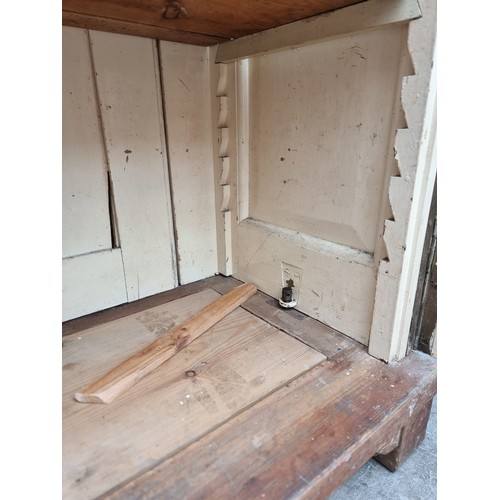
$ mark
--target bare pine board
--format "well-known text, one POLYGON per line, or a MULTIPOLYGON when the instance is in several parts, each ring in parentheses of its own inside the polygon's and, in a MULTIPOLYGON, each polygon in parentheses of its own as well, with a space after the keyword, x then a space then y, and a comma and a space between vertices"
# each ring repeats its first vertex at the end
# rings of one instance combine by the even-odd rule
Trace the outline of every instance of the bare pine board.
POLYGON ((247 283, 234 288, 215 300, 183 322, 179 323, 115 367, 100 378, 75 394, 75 399, 80 402, 91 403, 108 403, 135 384, 188 345, 235 309, 258 290, 255 286, 247 283))
POLYGON ((415 352, 399 363, 388 365, 367 355, 364 347, 355 346, 322 363, 269 396, 216 430, 126 485, 113 491, 105 498, 159 498, 206 499, 237 498, 241 499, 326 498, 369 459, 379 452, 390 453, 400 443, 406 427, 411 430, 414 425, 420 425, 422 411, 426 409, 436 392, 436 362, 429 356, 415 352))
POLYGON ((216 291, 209 289, 63 338, 63 497, 74 499, 96 497, 146 471, 222 424, 253 404, 324 360, 324 356, 240 308, 233 312, 110 405, 83 405, 73 400, 75 390, 104 373, 138 349, 219 297, 216 291))

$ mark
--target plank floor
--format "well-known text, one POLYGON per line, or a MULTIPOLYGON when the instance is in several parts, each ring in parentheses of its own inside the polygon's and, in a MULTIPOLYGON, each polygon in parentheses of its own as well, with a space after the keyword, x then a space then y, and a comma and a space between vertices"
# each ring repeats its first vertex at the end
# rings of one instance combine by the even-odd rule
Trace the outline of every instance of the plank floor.
POLYGON ((68 322, 63 327, 63 499, 120 498, 325 498, 372 457, 382 453, 387 465, 395 468, 425 431, 426 411, 436 391, 436 363, 432 357, 415 352, 399 363, 387 365, 367 355, 365 347, 297 311, 279 309, 275 300, 259 292, 146 378, 110 404, 80 404, 73 399, 75 391, 241 282, 218 276, 130 304, 68 322))

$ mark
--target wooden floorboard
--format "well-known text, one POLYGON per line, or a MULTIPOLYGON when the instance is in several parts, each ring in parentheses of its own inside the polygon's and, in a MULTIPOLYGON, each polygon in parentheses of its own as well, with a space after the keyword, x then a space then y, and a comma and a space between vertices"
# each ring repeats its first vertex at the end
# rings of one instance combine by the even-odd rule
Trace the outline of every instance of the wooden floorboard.
POLYGON ((105 496, 116 500, 125 498, 242 499, 269 498, 325 498, 381 449, 385 451, 396 446, 403 425, 411 424, 412 413, 431 400, 435 392, 435 364, 431 358, 414 353, 395 366, 389 366, 368 356, 359 346, 345 350, 272 394, 226 424, 136 479, 105 496))
POLYGON ((88 405, 74 401, 72 393, 221 294, 242 283, 234 278, 216 276, 160 294, 72 321, 63 326, 63 498, 165 499, 234 498, 325 498, 373 456, 380 454, 381 463, 396 469, 423 437, 431 399, 436 393, 436 359, 415 351, 398 363, 388 365, 368 355, 366 347, 298 311, 279 308, 277 300, 259 291, 231 314, 110 405, 88 405))
POLYGON ((232 312, 156 370, 109 404, 89 404, 75 401, 74 393, 178 323, 221 296, 210 288, 200 292, 64 337, 63 348, 63 497, 73 499, 94 498, 150 468, 224 423, 250 406, 324 360, 325 356, 289 336, 240 308, 232 312))
POLYGON ((185 296, 210 288, 212 284, 216 284, 225 279, 223 276, 214 276, 213 278, 209 278, 185 285, 148 297, 144 298, 91 314, 82 317, 67 321, 62 323, 62 335, 64 336, 83 331, 89 328, 115 320, 147 309, 153 307, 176 300, 185 296))
MULTIPOLYGON (((362 345, 343 334, 295 309, 285 309, 280 307, 277 299, 259 291, 255 295, 249 298, 241 307, 279 329, 298 339, 329 357, 336 355, 339 351, 355 345, 362 345)), ((242 282, 232 277, 228 277, 224 279, 210 282, 210 286, 220 293, 225 293, 234 286, 238 286, 242 282)))

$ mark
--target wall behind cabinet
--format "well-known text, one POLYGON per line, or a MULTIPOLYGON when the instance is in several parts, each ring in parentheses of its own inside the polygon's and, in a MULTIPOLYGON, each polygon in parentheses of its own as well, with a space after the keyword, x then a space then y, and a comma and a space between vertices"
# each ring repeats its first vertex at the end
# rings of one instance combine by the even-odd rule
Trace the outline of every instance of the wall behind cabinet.
POLYGON ((124 302, 130 302, 216 273, 215 212, 213 198, 212 150, 210 124, 210 100, 208 96, 209 69, 206 48, 162 42, 161 47, 153 40, 137 37, 63 27, 63 319, 67 320, 124 302))

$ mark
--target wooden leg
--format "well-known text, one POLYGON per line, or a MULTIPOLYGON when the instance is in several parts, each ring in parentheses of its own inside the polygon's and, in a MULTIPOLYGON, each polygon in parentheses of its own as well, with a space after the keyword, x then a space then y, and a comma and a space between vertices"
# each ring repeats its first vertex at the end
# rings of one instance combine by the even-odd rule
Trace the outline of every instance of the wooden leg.
POLYGON ((417 409, 410 419, 402 427, 399 436, 399 441, 396 447, 390 452, 385 454, 381 453, 373 457, 390 470, 395 472, 409 456, 415 448, 419 446, 424 439, 432 405, 432 399, 419 409, 417 409))

